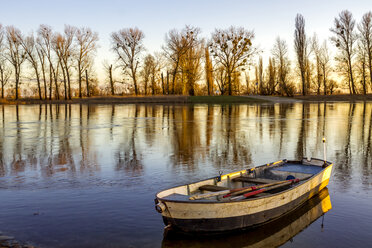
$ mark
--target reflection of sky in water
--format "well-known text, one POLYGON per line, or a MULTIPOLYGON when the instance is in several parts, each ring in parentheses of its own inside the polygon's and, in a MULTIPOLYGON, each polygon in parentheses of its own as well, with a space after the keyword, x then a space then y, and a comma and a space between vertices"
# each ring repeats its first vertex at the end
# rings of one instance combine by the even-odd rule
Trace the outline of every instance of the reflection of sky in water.
MULTIPOLYGON (((347 226, 352 218, 360 226, 371 230, 372 213, 357 214, 371 208, 371 127, 372 104, 331 103, 333 104, 310 104, 240 105, 225 106, 215 105, 90 105, 0 106, 0 199, 8 199, 0 202, 0 231, 6 231, 23 239, 54 247, 59 241, 68 246, 71 242, 97 244, 98 237, 110 237, 114 244, 128 243, 138 246, 160 244, 162 237, 162 224, 160 218, 153 209, 153 198, 156 191, 172 186, 216 175, 219 169, 227 172, 284 158, 295 159, 305 156, 323 157, 322 136, 327 138, 328 160, 335 162, 334 174, 329 187, 333 208, 326 216, 331 225, 328 239, 340 240, 337 244, 351 244, 352 238, 348 234, 344 238, 342 225, 347 226), (51 223, 42 226, 43 218, 48 218, 64 224, 59 225, 51 223), (144 234, 139 237, 129 235, 134 230, 142 230, 144 234), (44 213, 40 218, 31 215, 36 210, 44 213), (49 238, 37 233, 49 231, 49 238), (96 226, 97 217, 102 223, 101 227, 96 226), (345 215, 344 208, 354 209, 345 215), (72 234, 75 229, 79 237, 72 234)), ((326 237, 317 241, 311 241, 319 233, 312 226, 297 236, 299 242, 323 246, 327 244, 326 237), (310 238, 304 237, 303 233, 310 234, 310 238)), ((368 243, 367 231, 355 232, 361 245, 368 243)))

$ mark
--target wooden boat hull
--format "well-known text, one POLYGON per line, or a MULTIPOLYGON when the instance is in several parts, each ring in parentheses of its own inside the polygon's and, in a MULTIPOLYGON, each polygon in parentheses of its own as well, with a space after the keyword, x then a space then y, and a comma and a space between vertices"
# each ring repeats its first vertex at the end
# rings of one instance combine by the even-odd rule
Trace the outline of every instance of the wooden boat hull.
MULTIPOLYGON (((165 205, 162 215, 165 225, 170 225, 185 232, 215 232, 239 229, 260 225, 273 220, 293 210, 312 197, 320 192, 323 188, 327 186, 331 175, 332 165, 330 162, 324 169, 299 185, 275 194, 258 198, 236 201, 219 202, 197 201, 168 200, 162 197, 170 192, 165 191, 158 193, 156 201, 165 205)), ((191 191, 190 187, 197 187, 207 181, 203 181, 198 183, 189 185, 183 190, 182 186, 170 189, 173 192, 182 193, 182 190, 191 191)), ((235 176, 234 173, 230 173, 231 178, 235 176)), ((188 192, 183 192, 186 196, 188 192)))
POLYGON ((164 238, 162 243, 162 247, 179 247, 177 248, 186 247, 241 247, 279 247, 295 236, 320 217, 327 212, 332 209, 332 206, 327 187, 318 194, 289 214, 286 214, 279 218, 265 225, 261 225, 257 228, 247 231, 230 233, 226 235, 214 235, 212 239, 210 235, 203 236, 197 235, 185 235, 167 228, 164 232, 164 238))

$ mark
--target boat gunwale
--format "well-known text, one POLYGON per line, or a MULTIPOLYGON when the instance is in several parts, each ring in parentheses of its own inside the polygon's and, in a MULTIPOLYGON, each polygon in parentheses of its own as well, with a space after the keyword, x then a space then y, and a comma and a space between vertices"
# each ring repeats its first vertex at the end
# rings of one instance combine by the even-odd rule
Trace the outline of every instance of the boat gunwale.
MULTIPOLYGON (((164 191, 180 187, 185 186, 196 183, 209 180, 217 178, 215 177, 217 176, 197 181, 188 184, 184 184, 162 190, 156 193, 156 197, 155 200, 163 202, 185 203, 190 204, 230 204, 235 203, 248 202, 262 199, 267 198, 274 197, 278 195, 287 193, 298 188, 299 186, 304 184, 308 182, 315 177, 324 172, 326 168, 333 165, 333 163, 331 162, 316 158, 310 158, 313 160, 324 161, 327 165, 326 167, 322 167, 322 169, 318 173, 314 174, 305 180, 301 182, 301 181, 294 187, 289 188, 285 190, 272 194, 264 196, 262 196, 258 198, 248 198, 236 201, 220 201, 214 200, 208 201, 176 200, 161 198, 157 195, 164 191)), ((298 160, 287 160, 283 159, 278 161, 282 161, 286 163, 302 163, 302 161, 298 160)), ((254 167, 246 169, 247 171, 254 168, 258 168, 263 167, 268 165, 269 164, 265 164, 254 167)), ((232 172, 231 173, 235 173, 236 171, 232 172)), ((316 165, 314 166, 318 166, 320 165, 316 165)), ((230 174, 230 173, 226 174, 226 175, 230 174)))

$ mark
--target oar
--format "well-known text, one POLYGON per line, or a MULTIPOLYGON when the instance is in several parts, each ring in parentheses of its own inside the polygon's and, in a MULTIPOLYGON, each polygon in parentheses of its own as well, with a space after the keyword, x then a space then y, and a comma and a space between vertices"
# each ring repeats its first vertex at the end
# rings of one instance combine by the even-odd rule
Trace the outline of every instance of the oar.
POLYGON ((282 181, 266 184, 261 185, 257 186, 251 186, 235 190, 235 192, 231 192, 223 196, 223 198, 229 197, 242 194, 248 192, 259 189, 276 185, 281 184, 288 182, 288 180, 283 180, 285 181, 282 181))
POLYGON ((230 199, 231 201, 240 200, 247 198, 251 196, 253 196, 264 192, 267 191, 278 188, 283 187, 289 185, 293 183, 296 183, 300 181, 305 180, 311 177, 305 177, 307 178, 299 179, 295 179, 287 180, 287 182, 277 185, 276 185, 269 187, 259 189, 255 191, 249 192, 241 196, 237 196, 230 199))
POLYGON ((214 196, 224 195, 238 191, 239 191, 253 187, 251 186, 246 186, 248 187, 244 187, 235 189, 225 190, 214 192, 210 192, 202 194, 200 194, 189 197, 190 200, 194 200, 206 198, 214 196))

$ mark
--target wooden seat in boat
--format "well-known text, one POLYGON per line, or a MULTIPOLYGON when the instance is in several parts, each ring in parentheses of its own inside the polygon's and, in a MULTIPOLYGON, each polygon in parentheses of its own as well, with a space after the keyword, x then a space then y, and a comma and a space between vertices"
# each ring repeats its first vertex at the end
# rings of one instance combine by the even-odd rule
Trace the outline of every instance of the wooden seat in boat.
POLYGON ((277 180, 262 178, 253 178, 241 176, 233 179, 232 180, 236 182, 247 182, 259 184, 265 184, 274 183, 279 181, 281 180, 277 180))
POLYGON ((229 189, 230 188, 214 185, 204 185, 198 188, 200 189, 198 190, 207 191, 215 192, 229 189))

